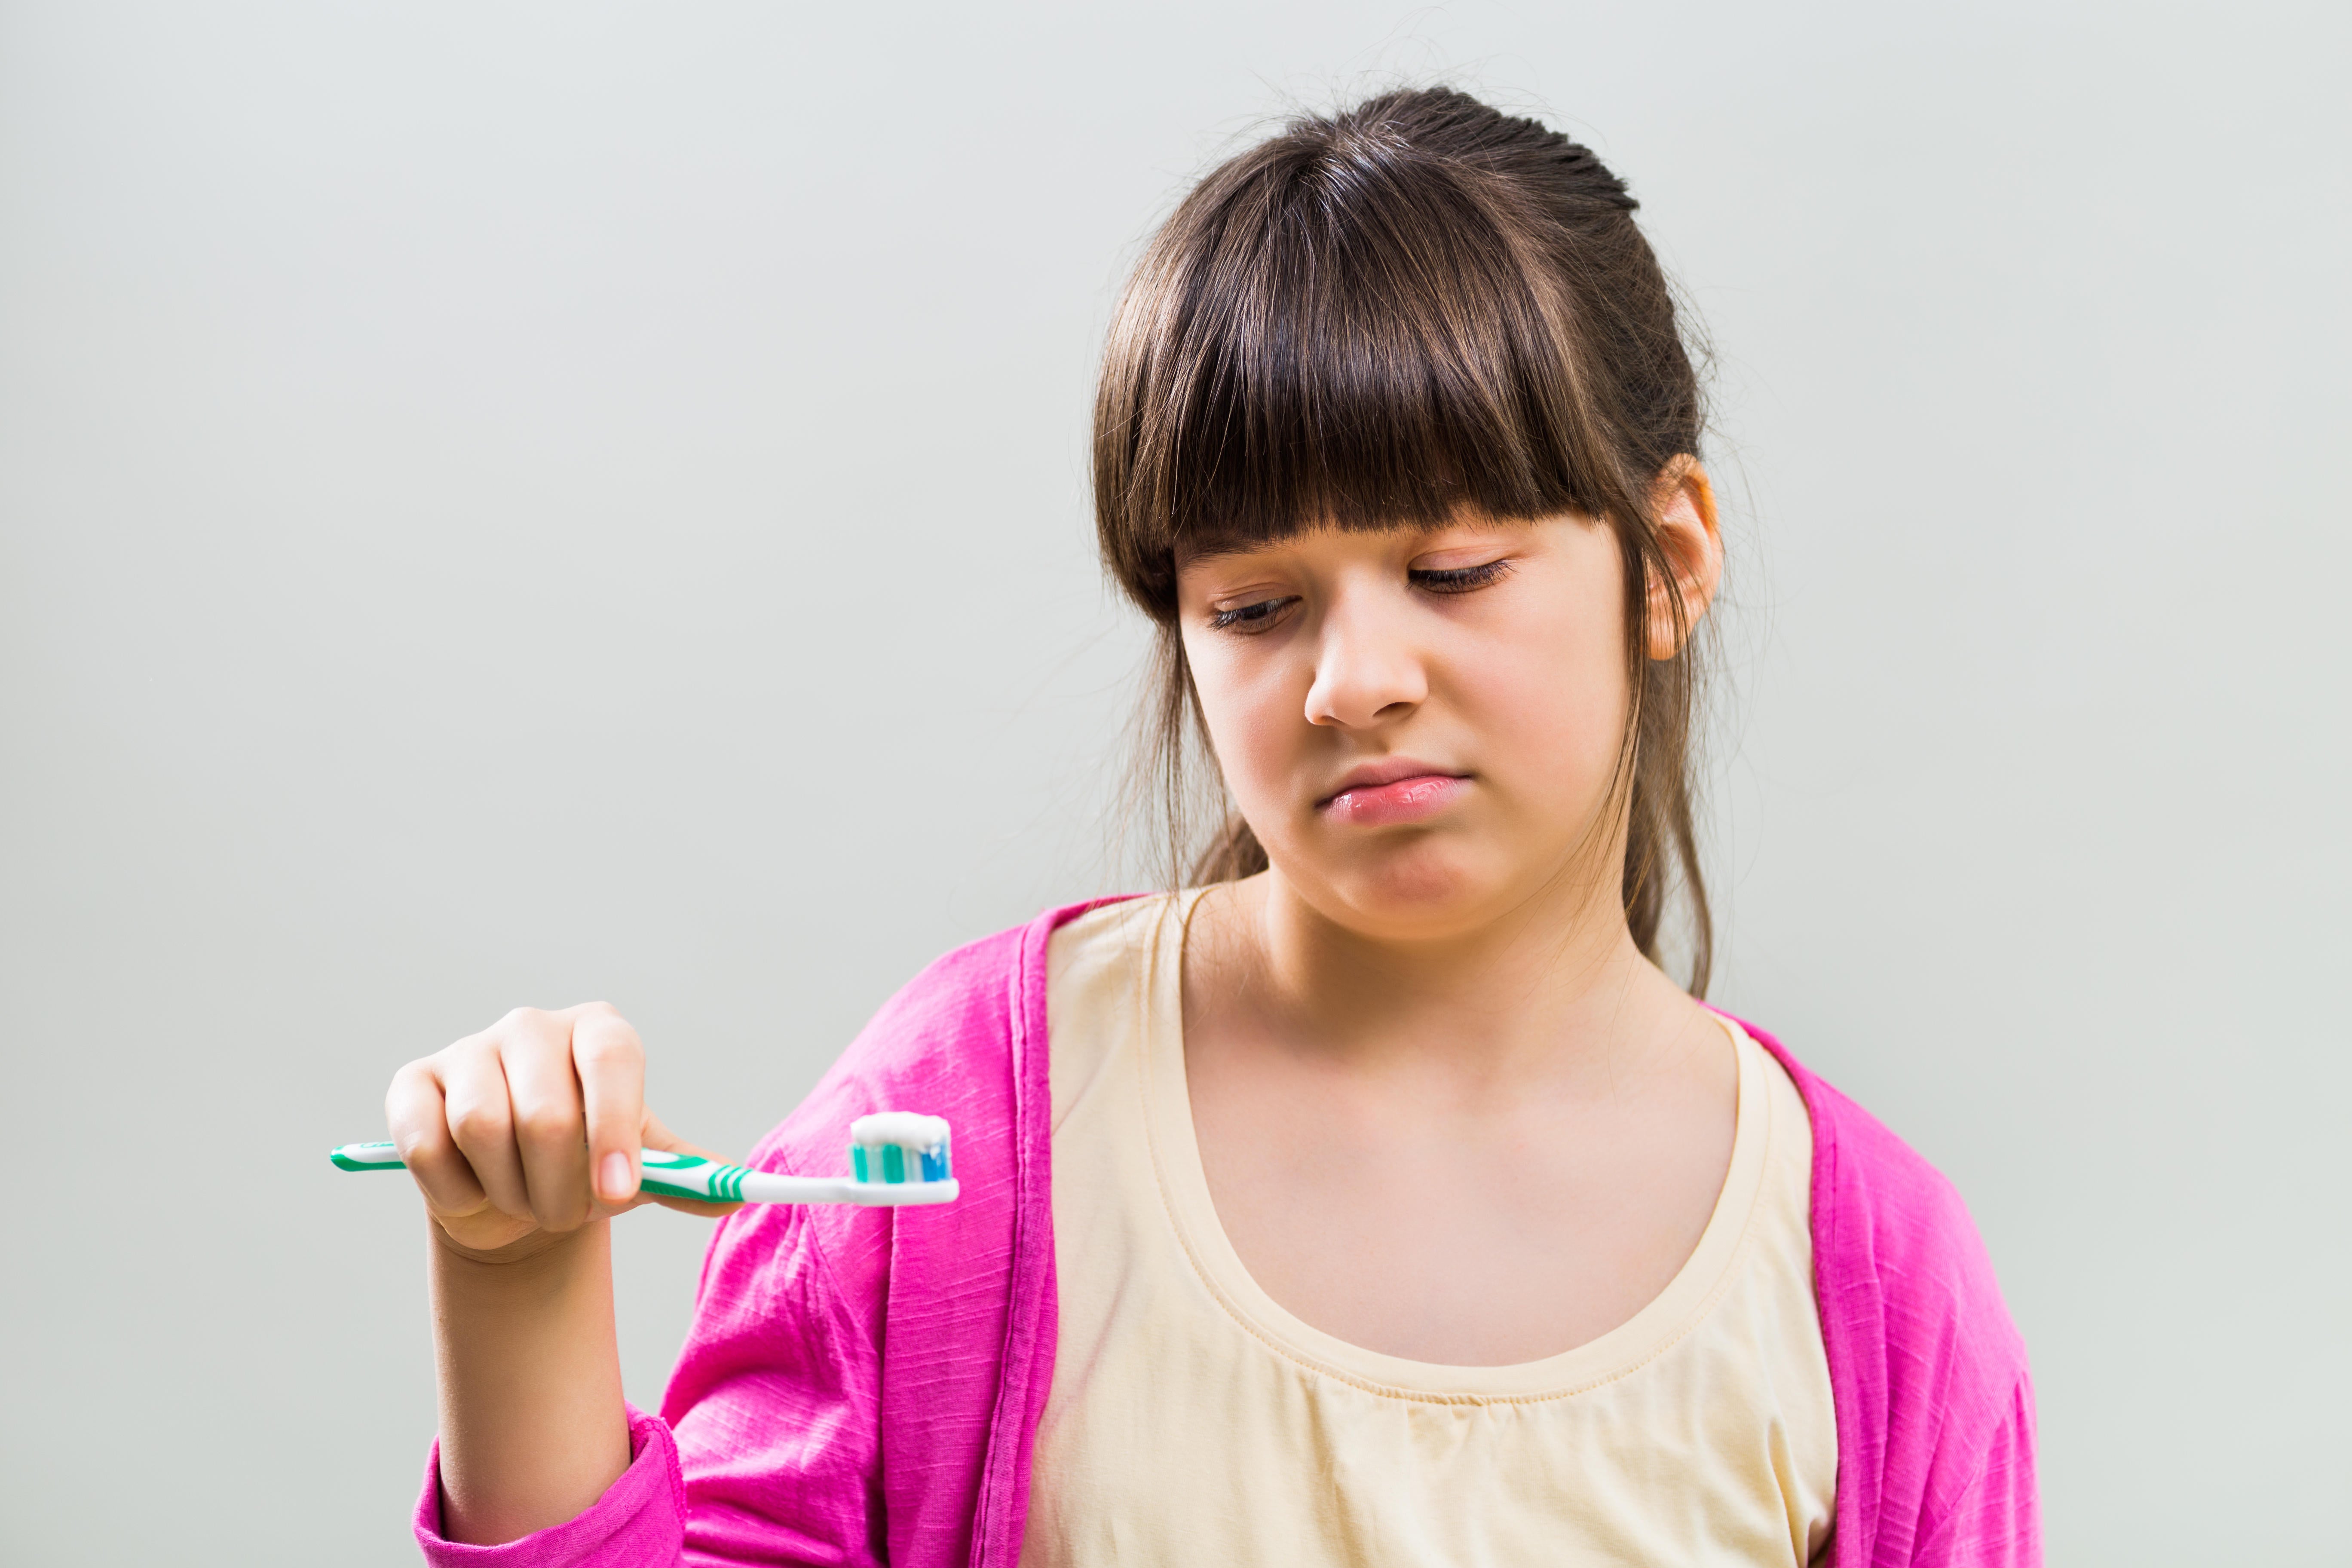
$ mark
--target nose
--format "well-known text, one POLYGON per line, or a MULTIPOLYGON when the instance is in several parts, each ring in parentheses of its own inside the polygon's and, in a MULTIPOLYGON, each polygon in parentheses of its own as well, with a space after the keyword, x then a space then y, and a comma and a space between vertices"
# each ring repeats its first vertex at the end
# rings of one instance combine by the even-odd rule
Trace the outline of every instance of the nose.
POLYGON ((1403 626, 1372 591, 1337 595, 1321 618, 1314 680, 1307 696, 1305 715, 1311 724, 1358 730, 1409 715, 1428 695, 1427 672, 1403 626))

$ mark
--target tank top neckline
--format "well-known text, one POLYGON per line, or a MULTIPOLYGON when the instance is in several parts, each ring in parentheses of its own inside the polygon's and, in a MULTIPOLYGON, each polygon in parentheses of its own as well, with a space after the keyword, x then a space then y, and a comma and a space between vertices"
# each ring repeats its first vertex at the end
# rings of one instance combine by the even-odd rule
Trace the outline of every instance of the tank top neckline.
POLYGON ((1214 1210, 1192 1117, 1182 1042, 1181 968, 1184 937, 1202 889, 1172 896, 1153 913, 1144 982, 1138 989, 1146 1126, 1153 1170, 1178 1240, 1204 1287, 1238 1325, 1278 1353, 1321 1374, 1393 1397, 1447 1403, 1533 1401, 1570 1396, 1625 1376, 1662 1354, 1701 1322, 1732 1281, 1765 1193, 1776 1129, 1761 1050, 1735 1022, 1711 1012, 1728 1035, 1738 1060, 1737 1114, 1732 1152, 1722 1189, 1696 1247, 1664 1289, 1625 1321, 1581 1345, 1538 1360, 1501 1365, 1450 1365, 1392 1356, 1353 1344, 1313 1327, 1272 1300, 1243 1265, 1214 1210))

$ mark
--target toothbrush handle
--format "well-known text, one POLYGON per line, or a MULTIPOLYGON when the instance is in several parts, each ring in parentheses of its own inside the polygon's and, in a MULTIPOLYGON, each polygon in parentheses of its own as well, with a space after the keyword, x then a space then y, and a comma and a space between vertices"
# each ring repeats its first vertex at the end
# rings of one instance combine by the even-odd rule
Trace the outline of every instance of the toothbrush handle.
MULTIPOLYGON (((776 1174, 687 1154, 646 1149, 640 1151, 641 1189, 656 1194, 719 1203, 842 1204, 879 1206, 908 1206, 951 1202, 959 1194, 956 1180, 891 1184, 860 1182, 849 1177, 810 1177, 776 1174)), ((331 1152, 331 1162, 342 1170, 357 1172, 404 1170, 395 1143, 379 1142, 344 1145, 331 1152)))

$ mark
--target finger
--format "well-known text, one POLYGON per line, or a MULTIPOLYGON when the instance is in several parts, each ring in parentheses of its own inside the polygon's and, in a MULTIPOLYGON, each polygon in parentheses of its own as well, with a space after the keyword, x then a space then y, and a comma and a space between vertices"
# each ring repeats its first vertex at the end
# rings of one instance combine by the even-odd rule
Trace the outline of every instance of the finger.
POLYGON ((514 1142, 520 1155, 531 1214, 546 1229, 561 1232, 575 1228, 586 1220, 591 1201, 583 1106, 572 1057, 572 1019, 567 1015, 530 1011, 510 1016, 499 1032, 499 1045, 514 1120, 514 1142))
POLYGON ((455 1216, 476 1213, 488 1203, 488 1196, 450 1133, 444 1089, 431 1058, 406 1064, 395 1076, 386 1096, 386 1114, 391 1138, 431 1211, 455 1216))
POLYGON ((511 1107, 501 1054, 492 1031, 460 1042, 442 1053, 440 1076, 447 1108, 447 1125, 451 1135, 494 1207, 515 1218, 530 1218, 531 1209, 523 1168, 515 1142, 511 1107))
POLYGON ((587 1153, 596 1196, 607 1205, 625 1205, 638 1192, 640 1133, 644 1120, 644 1048, 635 1030, 608 1005, 595 1004, 573 1011, 570 1053, 583 1102, 587 1153))

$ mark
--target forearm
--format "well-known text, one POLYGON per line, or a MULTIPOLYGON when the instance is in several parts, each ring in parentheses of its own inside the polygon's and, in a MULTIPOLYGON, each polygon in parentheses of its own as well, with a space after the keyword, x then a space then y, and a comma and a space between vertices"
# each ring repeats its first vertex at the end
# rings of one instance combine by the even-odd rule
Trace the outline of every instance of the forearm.
POLYGON ((618 1363, 611 1287, 609 1221, 597 1220, 511 1258, 467 1253, 434 1226, 431 1270, 438 1372, 443 1534, 449 1542, 502 1543, 575 1517, 589 1509, 630 1463, 631 1450, 618 1363))

